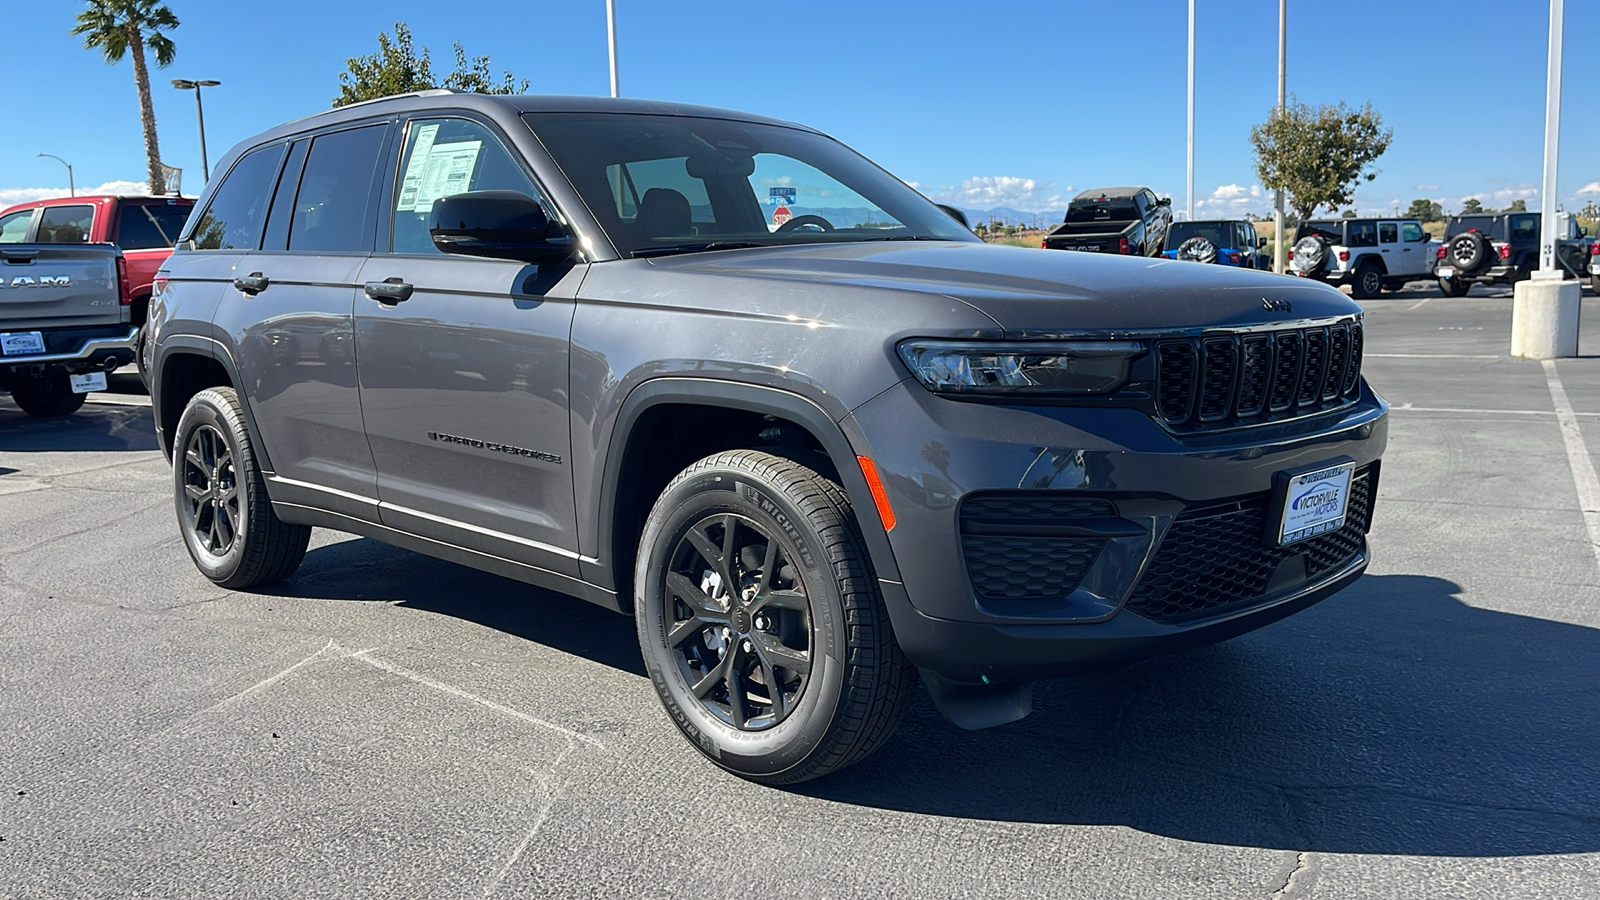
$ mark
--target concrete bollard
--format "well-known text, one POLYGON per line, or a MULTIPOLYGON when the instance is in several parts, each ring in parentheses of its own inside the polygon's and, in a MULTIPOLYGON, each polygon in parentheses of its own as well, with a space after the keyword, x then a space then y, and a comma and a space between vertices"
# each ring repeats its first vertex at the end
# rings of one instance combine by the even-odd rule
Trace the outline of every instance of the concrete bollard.
POLYGON ((1510 352, 1512 356, 1531 359, 1548 359, 1578 356, 1579 317, 1582 291, 1580 281, 1538 277, 1537 273, 1533 278, 1514 284, 1514 302, 1510 352))

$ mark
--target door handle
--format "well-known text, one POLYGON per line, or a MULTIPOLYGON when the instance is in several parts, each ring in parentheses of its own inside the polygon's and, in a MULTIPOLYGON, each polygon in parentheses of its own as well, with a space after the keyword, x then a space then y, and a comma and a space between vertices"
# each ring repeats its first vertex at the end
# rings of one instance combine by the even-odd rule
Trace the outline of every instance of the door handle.
POLYGON ((270 285, 270 279, 258 271, 244 276, 238 276, 233 281, 234 288, 247 295, 255 295, 267 289, 270 285))
POLYGON ((414 289, 412 285, 397 277, 392 277, 380 282, 368 282, 363 286, 367 296, 383 305, 394 305, 409 299, 414 289))

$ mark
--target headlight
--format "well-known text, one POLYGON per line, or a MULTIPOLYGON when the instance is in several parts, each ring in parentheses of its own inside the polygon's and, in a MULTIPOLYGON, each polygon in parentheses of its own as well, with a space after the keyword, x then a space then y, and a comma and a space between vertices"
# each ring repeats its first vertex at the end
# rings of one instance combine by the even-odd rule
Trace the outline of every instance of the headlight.
POLYGON ((921 340, 911 340, 898 345, 900 355, 915 375, 931 390, 955 393, 1077 395, 1115 392, 1127 382, 1130 362, 1145 351, 1143 343, 1128 341, 1043 342, 992 344, 921 340))

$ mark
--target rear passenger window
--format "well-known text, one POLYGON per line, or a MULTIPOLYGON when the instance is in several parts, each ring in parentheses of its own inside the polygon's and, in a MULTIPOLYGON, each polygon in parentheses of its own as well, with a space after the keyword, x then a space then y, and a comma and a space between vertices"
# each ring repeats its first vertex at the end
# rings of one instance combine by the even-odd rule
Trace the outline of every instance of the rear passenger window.
POLYGON ((20 243, 25 241, 27 232, 33 215, 33 210, 29 209, 8 215, 0 218, 0 243, 20 243))
POLYGON ((439 198, 472 191, 495 190, 518 191, 540 201, 550 219, 552 211, 521 166, 490 129, 469 119, 414 119, 408 126, 405 151, 402 157, 393 213, 392 248, 395 253, 426 254, 439 253, 427 229, 433 203, 439 198))
POLYGON ((120 208, 117 238, 117 245, 125 251, 173 247, 192 207, 173 204, 148 204, 124 203, 120 208))
POLYGON ((372 249, 367 226, 371 219, 371 202, 387 126, 376 125, 320 135, 313 139, 295 200, 290 228, 288 248, 291 252, 354 252, 372 249))
POLYGON ((47 206, 42 211, 36 242, 41 243, 71 244, 87 242, 91 235, 94 207, 89 205, 47 206))
POLYGON ((249 152, 235 165, 218 188, 205 212, 190 230, 189 237, 197 250, 252 250, 258 247, 275 180, 285 149, 283 143, 249 152))

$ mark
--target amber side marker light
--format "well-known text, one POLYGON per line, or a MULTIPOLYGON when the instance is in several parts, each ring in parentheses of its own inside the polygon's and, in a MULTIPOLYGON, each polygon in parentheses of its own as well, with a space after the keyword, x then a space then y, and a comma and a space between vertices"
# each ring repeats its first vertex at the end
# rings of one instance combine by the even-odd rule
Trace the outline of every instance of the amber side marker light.
POLYGON ((858 463, 865 478, 884 527, 886 531, 892 531, 896 523, 895 516, 875 465, 871 458, 864 456, 857 456, 858 463))

